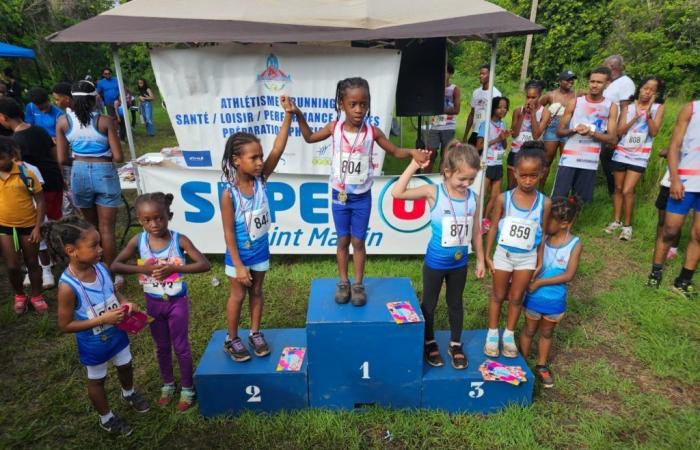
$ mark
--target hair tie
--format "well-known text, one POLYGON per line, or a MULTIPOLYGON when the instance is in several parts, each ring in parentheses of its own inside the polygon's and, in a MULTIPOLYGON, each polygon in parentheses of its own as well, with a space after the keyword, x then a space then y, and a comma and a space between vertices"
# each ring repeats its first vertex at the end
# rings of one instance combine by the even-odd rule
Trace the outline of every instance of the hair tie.
POLYGON ((71 91, 71 95, 75 97, 76 96, 97 96, 97 92, 96 91, 90 92, 77 92, 71 91))

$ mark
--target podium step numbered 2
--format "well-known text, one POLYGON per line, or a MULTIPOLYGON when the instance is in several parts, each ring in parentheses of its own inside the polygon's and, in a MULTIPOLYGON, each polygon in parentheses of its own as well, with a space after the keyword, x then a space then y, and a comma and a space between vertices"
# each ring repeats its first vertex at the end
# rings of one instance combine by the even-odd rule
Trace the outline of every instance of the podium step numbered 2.
MULTIPOLYGON (((271 412, 312 407, 340 410, 349 410, 370 405, 394 408, 425 408, 456 412, 494 413, 511 403, 528 405, 532 402, 533 377, 522 357, 511 359, 501 357, 494 360, 509 365, 519 365, 526 373, 527 381, 517 386, 495 381, 484 381, 478 368, 487 358, 482 351, 486 330, 464 331, 462 340, 469 362, 467 370, 455 370, 450 365, 448 352, 449 332, 436 332, 436 338, 446 363, 444 367, 434 368, 427 365, 423 359, 424 322, 414 288, 408 278, 366 278, 365 285, 369 302, 365 306, 339 305, 333 301, 337 279, 317 279, 312 281, 305 329, 263 329, 272 352, 269 356, 261 358, 253 355, 251 362, 235 363, 222 351, 226 330, 219 330, 214 333, 195 373, 200 413, 206 417, 235 414, 245 410, 271 412), (283 350, 288 347, 305 348, 304 360, 297 371, 278 371, 277 367, 283 350), (397 324, 386 304, 397 301, 408 302, 417 315, 418 322, 397 324)), ((240 330, 239 334, 247 345, 248 330, 240 330)))

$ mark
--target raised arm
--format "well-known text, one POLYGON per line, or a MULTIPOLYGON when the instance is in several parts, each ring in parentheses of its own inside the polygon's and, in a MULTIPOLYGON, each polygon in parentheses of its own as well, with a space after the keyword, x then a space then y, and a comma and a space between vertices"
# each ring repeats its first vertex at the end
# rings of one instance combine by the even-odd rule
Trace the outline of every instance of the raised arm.
POLYGON ((412 176, 422 167, 414 160, 412 160, 398 179, 394 184, 391 191, 392 196, 397 199, 406 200, 413 200, 426 199, 431 209, 435 203, 436 186, 431 184, 425 184, 415 188, 408 188, 408 184, 412 178, 412 176))
POLYGON ((327 124, 317 132, 312 132, 301 110, 292 102, 292 111, 295 115, 296 113, 297 121, 302 135, 306 143, 313 143, 322 141, 331 136, 336 122, 334 121, 327 124))
POLYGON ((292 116, 294 113, 292 100, 289 97, 281 96, 280 101, 285 111, 283 122, 274 142, 273 147, 264 163, 262 174, 263 179, 267 180, 267 179, 274 171, 285 149, 288 139, 292 116))
POLYGON ((389 140, 379 128, 373 126, 375 135, 375 142, 384 150, 388 153, 397 158, 404 158, 411 157, 421 166, 429 161, 430 152, 417 149, 411 149, 399 148, 389 140))

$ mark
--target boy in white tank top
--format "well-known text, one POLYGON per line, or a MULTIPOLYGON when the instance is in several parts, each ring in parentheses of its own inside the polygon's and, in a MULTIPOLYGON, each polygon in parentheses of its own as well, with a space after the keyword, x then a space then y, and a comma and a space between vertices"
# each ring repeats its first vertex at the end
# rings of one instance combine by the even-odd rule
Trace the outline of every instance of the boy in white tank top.
POLYGON ((591 72, 589 79, 589 94, 572 100, 567 105, 557 131, 558 136, 568 138, 562 150, 553 190, 552 196, 562 196, 567 197, 572 193, 578 195, 586 202, 592 202, 595 178, 601 151, 602 144, 614 146, 617 142, 617 128, 618 110, 616 105, 603 97, 602 93, 610 78, 610 70, 605 67, 598 67, 591 72))

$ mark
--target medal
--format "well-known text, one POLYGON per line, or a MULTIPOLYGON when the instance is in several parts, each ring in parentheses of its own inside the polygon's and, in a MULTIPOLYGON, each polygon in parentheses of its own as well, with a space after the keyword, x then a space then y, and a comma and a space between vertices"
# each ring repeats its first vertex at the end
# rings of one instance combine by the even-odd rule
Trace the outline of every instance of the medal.
POLYGON ((338 193, 337 198, 340 203, 345 204, 347 200, 348 196, 346 192, 345 191, 341 191, 339 192, 338 193))
POLYGON ((250 249, 251 248, 251 244, 250 241, 246 241, 244 245, 244 246, 246 249, 250 249))
POLYGON ((100 341, 106 342, 109 338, 110 337, 104 334, 102 334, 100 338, 102 340, 100 341))
POLYGON ((163 293, 165 294, 162 295, 162 299, 165 301, 167 301, 169 298, 168 294, 163 293))
POLYGON ((457 262, 458 261, 463 257, 463 253, 461 251, 457 251, 456 253, 455 251, 454 258, 457 262))

